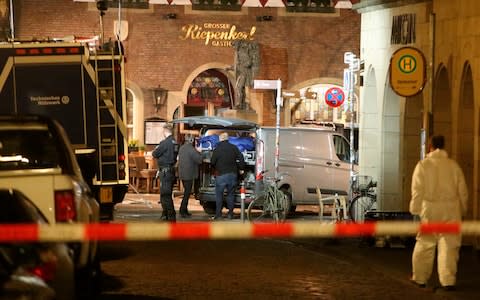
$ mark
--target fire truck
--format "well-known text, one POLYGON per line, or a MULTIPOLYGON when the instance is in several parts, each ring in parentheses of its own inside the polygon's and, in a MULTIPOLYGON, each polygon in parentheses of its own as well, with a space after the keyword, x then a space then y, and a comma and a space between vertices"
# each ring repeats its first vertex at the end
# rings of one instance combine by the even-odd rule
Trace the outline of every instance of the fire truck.
POLYGON ((84 179, 88 182, 93 193, 100 204, 102 219, 111 219, 113 215, 113 206, 122 201, 128 189, 127 146, 125 71, 121 45, 112 43, 99 50, 90 48, 88 44, 77 42, 16 42, 0 44, 0 114, 39 115, 50 117, 59 121, 65 130, 75 151, 84 179))

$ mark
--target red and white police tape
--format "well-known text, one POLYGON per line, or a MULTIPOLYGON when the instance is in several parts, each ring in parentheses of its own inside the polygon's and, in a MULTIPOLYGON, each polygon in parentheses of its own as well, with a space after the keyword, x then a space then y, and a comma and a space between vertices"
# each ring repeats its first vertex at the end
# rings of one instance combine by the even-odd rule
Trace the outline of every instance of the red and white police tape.
POLYGON ((388 221, 373 222, 357 224, 353 223, 327 223, 310 221, 309 222, 265 223, 198 222, 160 223, 116 223, 40 225, 34 224, 0 225, 0 242, 35 241, 63 241, 67 242, 92 240, 107 241, 169 240, 242 239, 251 239, 267 237, 284 238, 323 238, 342 237, 399 235, 412 236, 420 232, 425 234, 446 233, 469 235, 480 235, 480 221, 471 221, 459 223, 428 223, 388 221))

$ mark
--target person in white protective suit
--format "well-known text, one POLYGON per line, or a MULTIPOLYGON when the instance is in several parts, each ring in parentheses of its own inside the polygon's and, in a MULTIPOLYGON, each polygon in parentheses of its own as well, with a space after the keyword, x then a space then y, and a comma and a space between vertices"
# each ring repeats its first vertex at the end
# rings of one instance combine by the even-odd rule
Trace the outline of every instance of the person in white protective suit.
MULTIPOLYGON (((452 159, 448 158, 448 153, 444 149, 444 136, 438 135, 431 138, 429 153, 425 159, 417 163, 413 173, 411 191, 410 211, 412 215, 418 215, 422 222, 449 223, 460 222, 467 211, 468 192, 463 173, 459 165, 452 159)), ((426 287, 432 272, 435 256, 435 251, 437 247, 437 261, 439 281, 443 290, 455 290, 457 266, 461 244, 461 234, 424 234, 418 233, 412 256, 412 274, 411 281, 420 287, 426 287)))

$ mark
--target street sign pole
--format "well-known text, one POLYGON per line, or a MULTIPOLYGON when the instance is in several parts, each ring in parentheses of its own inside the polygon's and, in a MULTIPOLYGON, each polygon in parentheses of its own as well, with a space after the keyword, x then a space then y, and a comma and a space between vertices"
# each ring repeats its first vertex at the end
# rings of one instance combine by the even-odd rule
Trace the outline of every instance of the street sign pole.
POLYGON ((351 111, 350 122, 350 160, 351 176, 353 176, 353 167, 355 151, 354 146, 355 139, 354 138, 354 106, 353 101, 354 95, 353 97, 354 91, 353 85, 354 75, 353 71, 350 66, 349 68, 350 84, 348 93, 349 97, 350 113, 351 111))
POLYGON ((280 117, 280 111, 282 103, 281 86, 281 81, 279 78, 277 81, 277 85, 276 90, 277 88, 276 99, 276 116, 275 147, 275 158, 274 162, 275 172, 274 176, 276 180, 278 178, 279 170, 279 139, 280 117))
POLYGON ((276 90, 276 97, 275 101, 276 107, 276 115, 275 138, 275 144, 274 171, 274 176, 276 180, 278 178, 279 170, 279 140, 280 118, 280 111, 283 104, 283 100, 281 90, 281 79, 275 80, 254 80, 254 89, 261 89, 276 90))
POLYGON ((360 60, 351 52, 345 52, 344 55, 344 63, 349 65, 348 71, 344 75, 344 87, 348 88, 348 97, 350 112, 350 189, 349 193, 350 199, 352 199, 353 193, 352 186, 353 188, 354 172, 354 159, 355 155, 354 142, 354 121, 356 114, 354 111, 354 103, 353 105, 354 95, 355 72, 359 70, 360 66, 360 60))

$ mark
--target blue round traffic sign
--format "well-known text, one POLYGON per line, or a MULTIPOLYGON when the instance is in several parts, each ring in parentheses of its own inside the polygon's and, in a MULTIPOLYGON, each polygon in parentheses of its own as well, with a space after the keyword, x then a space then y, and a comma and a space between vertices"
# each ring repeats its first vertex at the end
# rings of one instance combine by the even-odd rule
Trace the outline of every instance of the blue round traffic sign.
POLYGON ((326 104, 332 107, 337 107, 343 104, 345 99, 345 95, 342 89, 337 87, 333 87, 329 89, 328 89, 325 94, 325 100, 326 104))

